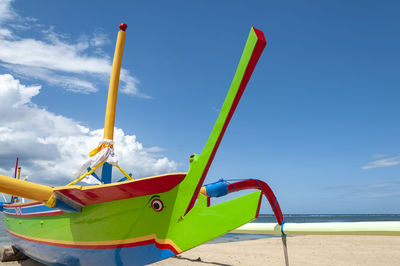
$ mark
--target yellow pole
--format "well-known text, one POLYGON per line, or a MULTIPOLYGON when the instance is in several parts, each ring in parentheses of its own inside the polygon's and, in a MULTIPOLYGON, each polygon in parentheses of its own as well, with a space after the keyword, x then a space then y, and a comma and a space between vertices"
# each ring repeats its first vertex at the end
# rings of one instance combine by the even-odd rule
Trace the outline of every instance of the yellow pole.
POLYGON ((113 140, 114 127, 117 96, 121 64, 125 40, 126 33, 125 31, 128 26, 124 23, 119 25, 120 30, 118 34, 114 56, 109 86, 108 97, 106 111, 104 129, 104 139, 113 140))
POLYGON ((39 201, 45 202, 51 197, 53 192, 53 188, 49 186, 41 185, 26 181, 16 179, 2 175, 0 175, 0 192, 21 197, 39 201))
MULTIPOLYGON (((20 179, 21 167, 18 167, 17 175, 16 179, 19 180, 20 179)), ((16 201, 18 203, 20 201, 18 197, 17 196, 16 201)))
POLYGON ((98 167, 102 166, 105 162, 102 162, 96 166, 89 171, 85 171, 87 172, 85 173, 75 180, 71 182, 68 184, 66 185, 69 186, 73 185, 82 180, 87 176, 91 175, 98 167))
POLYGON ((21 167, 18 168, 17 176, 17 180, 19 180, 20 179, 21 167))

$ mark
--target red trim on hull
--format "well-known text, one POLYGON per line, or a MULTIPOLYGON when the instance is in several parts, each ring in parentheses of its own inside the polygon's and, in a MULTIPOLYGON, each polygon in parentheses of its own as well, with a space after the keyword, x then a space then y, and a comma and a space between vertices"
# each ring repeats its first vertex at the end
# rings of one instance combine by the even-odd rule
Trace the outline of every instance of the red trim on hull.
POLYGON ((155 246, 160 249, 167 249, 171 251, 176 255, 180 253, 172 247, 174 246, 167 244, 163 244, 157 243, 155 240, 155 246))
POLYGON ((33 239, 16 234, 8 230, 7 231, 8 233, 18 238, 28 241, 36 243, 54 246, 64 247, 66 248, 89 249, 109 249, 126 248, 138 246, 148 245, 155 244, 156 247, 160 249, 167 249, 173 252, 175 255, 180 253, 171 245, 169 244, 163 244, 159 243, 154 239, 147 240, 129 243, 120 244, 100 245, 86 245, 72 244, 56 243, 34 239, 33 239))
POLYGON ((175 187, 185 178, 186 174, 181 174, 168 174, 152 178, 145 179, 147 178, 126 182, 122 182, 119 184, 114 183, 110 185, 100 186, 84 189, 73 188, 69 189, 69 188, 57 190, 59 192, 70 199, 84 206, 102 203, 112 201, 125 199, 148 195, 163 193, 172 189, 175 187))
POLYGON ((8 216, 19 217, 30 217, 41 216, 45 216, 56 215, 65 214, 65 212, 61 211, 52 212, 46 213, 42 213, 28 214, 24 214, 16 215, 18 214, 13 214, 5 213, 3 210, 3 214, 8 216))
POLYGON ((21 203, 9 204, 5 204, 2 206, 7 207, 25 207, 39 205, 43 204, 43 202, 29 202, 25 203, 21 203))

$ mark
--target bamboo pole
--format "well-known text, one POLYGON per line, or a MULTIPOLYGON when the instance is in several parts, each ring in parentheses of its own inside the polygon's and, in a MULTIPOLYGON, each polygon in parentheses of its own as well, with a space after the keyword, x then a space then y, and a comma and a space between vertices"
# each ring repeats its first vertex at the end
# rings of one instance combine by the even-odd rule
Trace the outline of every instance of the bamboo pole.
POLYGON ((2 175, 0 175, 0 192, 17 196, 34 200, 45 202, 52 196, 54 190, 52 187, 38 184, 26 181, 16 179, 2 175))
POLYGON ((378 222, 337 222, 315 223, 284 223, 282 231, 281 230, 281 226, 276 223, 249 223, 231 231, 231 233, 254 234, 272 234, 281 235, 283 230, 283 232, 288 235, 377 235, 400 236, 400 222, 396 221, 382 221, 378 222))
POLYGON ((126 31, 127 25, 123 23, 119 25, 120 30, 118 33, 113 62, 112 69, 109 86, 108 97, 106 111, 104 129, 104 139, 113 140, 116 107, 118 88, 122 58, 125 40, 126 34, 125 29, 126 31))
MULTIPOLYGON (((18 167, 19 157, 17 157, 16 160, 15 170, 14 175, 15 180, 17 177, 17 171, 18 167)), ((11 195, 10 202, 13 202, 14 200, 14 195, 11 195)))
POLYGON ((18 167, 17 175, 16 179, 19 180, 20 179, 21 167, 18 167))

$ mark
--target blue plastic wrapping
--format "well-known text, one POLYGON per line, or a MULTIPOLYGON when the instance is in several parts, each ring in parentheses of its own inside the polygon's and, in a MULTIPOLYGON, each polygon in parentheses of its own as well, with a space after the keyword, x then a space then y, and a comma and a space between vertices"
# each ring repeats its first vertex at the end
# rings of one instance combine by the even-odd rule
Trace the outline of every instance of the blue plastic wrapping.
POLYGON ((218 181, 218 182, 206 185, 205 186, 207 194, 210 197, 220 197, 225 195, 228 194, 228 185, 223 181, 218 181))

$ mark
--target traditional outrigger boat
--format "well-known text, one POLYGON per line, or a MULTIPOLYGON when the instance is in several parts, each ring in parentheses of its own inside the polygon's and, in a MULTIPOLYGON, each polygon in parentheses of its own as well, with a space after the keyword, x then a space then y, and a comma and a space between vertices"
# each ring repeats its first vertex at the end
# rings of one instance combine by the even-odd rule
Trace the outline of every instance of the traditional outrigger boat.
POLYGON ((35 200, 23 203, 14 201, 3 205, 6 229, 14 245, 25 254, 45 264, 54 265, 139 265, 151 263, 175 255, 226 233, 258 217, 262 193, 266 196, 274 210, 279 225, 283 218, 279 204, 268 185, 260 180, 247 180, 231 183, 221 182, 202 187, 205 177, 226 129, 266 43, 263 33, 257 29, 252 28, 232 84, 214 128, 201 154, 190 156, 190 167, 188 173, 174 173, 138 179, 134 179, 112 160, 115 111, 120 70, 127 25, 121 23, 118 35, 110 82, 105 120, 104 139, 98 147, 90 152, 91 159, 83 168, 83 174, 73 182, 64 187, 51 187, 0 175, 0 191, 11 195, 35 200), (235 191, 251 188, 259 189, 259 191, 216 205, 210 206, 210 197, 221 196, 235 191), (125 179, 120 182, 111 183, 112 165, 120 169, 125 179), (90 176, 100 180, 102 185, 80 186, 75 184, 90 176))
MULTIPOLYGON (((110 81, 104 128, 104 139, 97 148, 90 152, 90 160, 80 169, 81 174, 76 180, 65 186, 59 187, 51 187, 0 175, 0 191, 14 196, 11 202, 6 202, 1 205, 7 232, 14 246, 30 257, 47 265, 143 265, 167 258, 192 248, 240 227, 236 232, 241 233, 264 233, 281 234, 286 248, 286 235, 291 227, 288 223, 283 228, 283 217, 278 201, 269 186, 261 180, 251 179, 230 182, 223 180, 203 186, 206 175, 223 136, 247 84, 266 44, 264 34, 259 30, 252 28, 231 86, 209 139, 200 155, 190 155, 190 167, 188 173, 174 173, 138 179, 134 179, 116 163, 113 157, 113 140, 115 111, 120 70, 127 25, 121 23, 118 35, 110 81), (277 223, 264 225, 244 225, 258 217, 263 194, 266 197, 275 215, 277 223), (210 198, 223 196, 233 192, 248 189, 260 190, 214 205, 210 205, 210 198), (102 183, 98 185, 84 186, 75 184, 90 177, 102 183), (124 177, 116 182, 112 182, 112 166, 119 169, 124 177), (22 203, 18 201, 18 197, 26 198, 34 201, 22 203)), ((397 224, 391 227, 385 227, 380 234, 400 235, 400 226, 397 224)), ((314 232, 326 233, 333 229, 325 229, 314 232)), ((305 233, 298 228, 290 233, 305 233)))

